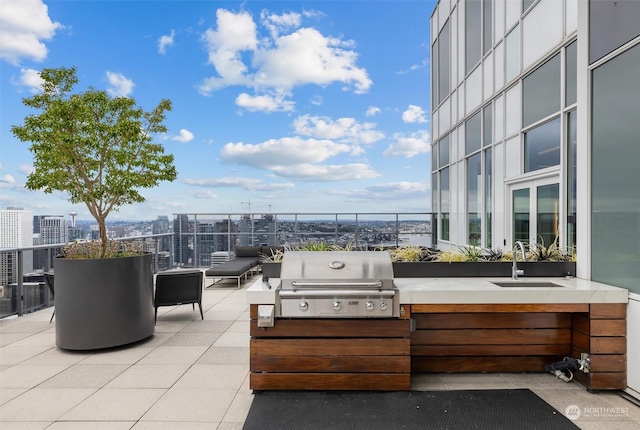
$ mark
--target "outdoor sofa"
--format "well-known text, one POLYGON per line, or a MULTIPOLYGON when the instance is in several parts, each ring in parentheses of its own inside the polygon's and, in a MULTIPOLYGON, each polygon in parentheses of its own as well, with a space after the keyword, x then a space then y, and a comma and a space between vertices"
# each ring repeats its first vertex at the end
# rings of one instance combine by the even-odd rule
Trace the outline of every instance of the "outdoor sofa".
POLYGON ((209 288, 224 279, 237 279, 237 288, 240 288, 242 279, 247 280, 249 276, 260 271, 260 267, 264 259, 269 257, 278 250, 283 250, 283 247, 271 246, 241 246, 234 249, 235 258, 215 265, 205 271, 205 284, 208 284, 206 278, 212 278, 213 282, 206 287, 209 288))

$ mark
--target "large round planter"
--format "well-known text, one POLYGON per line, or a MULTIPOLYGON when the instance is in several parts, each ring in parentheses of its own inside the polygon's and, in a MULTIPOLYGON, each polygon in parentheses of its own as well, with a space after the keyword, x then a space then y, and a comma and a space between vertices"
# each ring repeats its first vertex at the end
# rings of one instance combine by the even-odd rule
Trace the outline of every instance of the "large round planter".
POLYGON ((59 348, 73 350, 91 350, 119 346, 135 342, 151 336, 154 332, 153 283, 152 253, 139 256, 101 259, 72 259, 58 258, 54 260, 56 337, 56 344, 59 348))

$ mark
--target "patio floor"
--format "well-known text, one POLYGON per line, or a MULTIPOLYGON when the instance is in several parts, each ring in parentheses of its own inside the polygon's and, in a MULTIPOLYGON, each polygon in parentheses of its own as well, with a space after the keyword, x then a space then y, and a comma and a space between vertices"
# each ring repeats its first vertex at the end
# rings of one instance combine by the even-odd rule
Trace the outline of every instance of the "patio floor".
MULTIPOLYGON (((204 322, 189 305, 160 308, 155 334, 149 339, 126 347, 94 352, 70 352, 55 348, 55 321, 49 324, 52 308, 15 318, 0 320, 0 427, 4 429, 209 429, 228 430, 241 429, 250 407, 253 395, 249 387, 249 307, 245 300, 244 288, 238 291, 233 282, 203 290, 204 322)), ((615 393, 590 393, 577 383, 565 383, 549 374, 500 374, 439 374, 415 375, 411 387, 417 390, 435 390, 529 388, 563 414, 573 404, 580 410, 580 416, 573 422, 583 430, 640 430, 640 408, 615 393)))

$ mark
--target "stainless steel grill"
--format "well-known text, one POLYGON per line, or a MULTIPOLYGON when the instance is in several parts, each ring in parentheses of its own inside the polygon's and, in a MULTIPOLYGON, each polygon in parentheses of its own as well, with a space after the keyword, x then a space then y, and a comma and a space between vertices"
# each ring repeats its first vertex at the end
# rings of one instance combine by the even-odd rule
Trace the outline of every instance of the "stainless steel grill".
POLYGON ((279 290, 280 308, 279 316, 284 317, 315 318, 390 318, 399 316, 398 292, 393 280, 393 268, 389 253, 384 251, 330 251, 324 252, 302 251, 286 251, 283 257, 281 269, 281 282, 279 290))

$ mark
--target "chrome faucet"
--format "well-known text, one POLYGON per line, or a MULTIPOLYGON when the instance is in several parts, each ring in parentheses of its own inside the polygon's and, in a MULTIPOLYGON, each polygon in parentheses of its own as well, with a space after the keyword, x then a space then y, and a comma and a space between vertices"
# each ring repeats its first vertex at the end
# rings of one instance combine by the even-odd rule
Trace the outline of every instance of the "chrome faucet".
POLYGON ((522 255, 523 262, 526 258, 525 247, 521 241, 516 241, 513 246, 512 251, 513 258, 512 273, 512 279, 517 280, 519 276, 524 275, 524 269, 517 269, 517 254, 516 252, 518 247, 520 248, 522 255))

